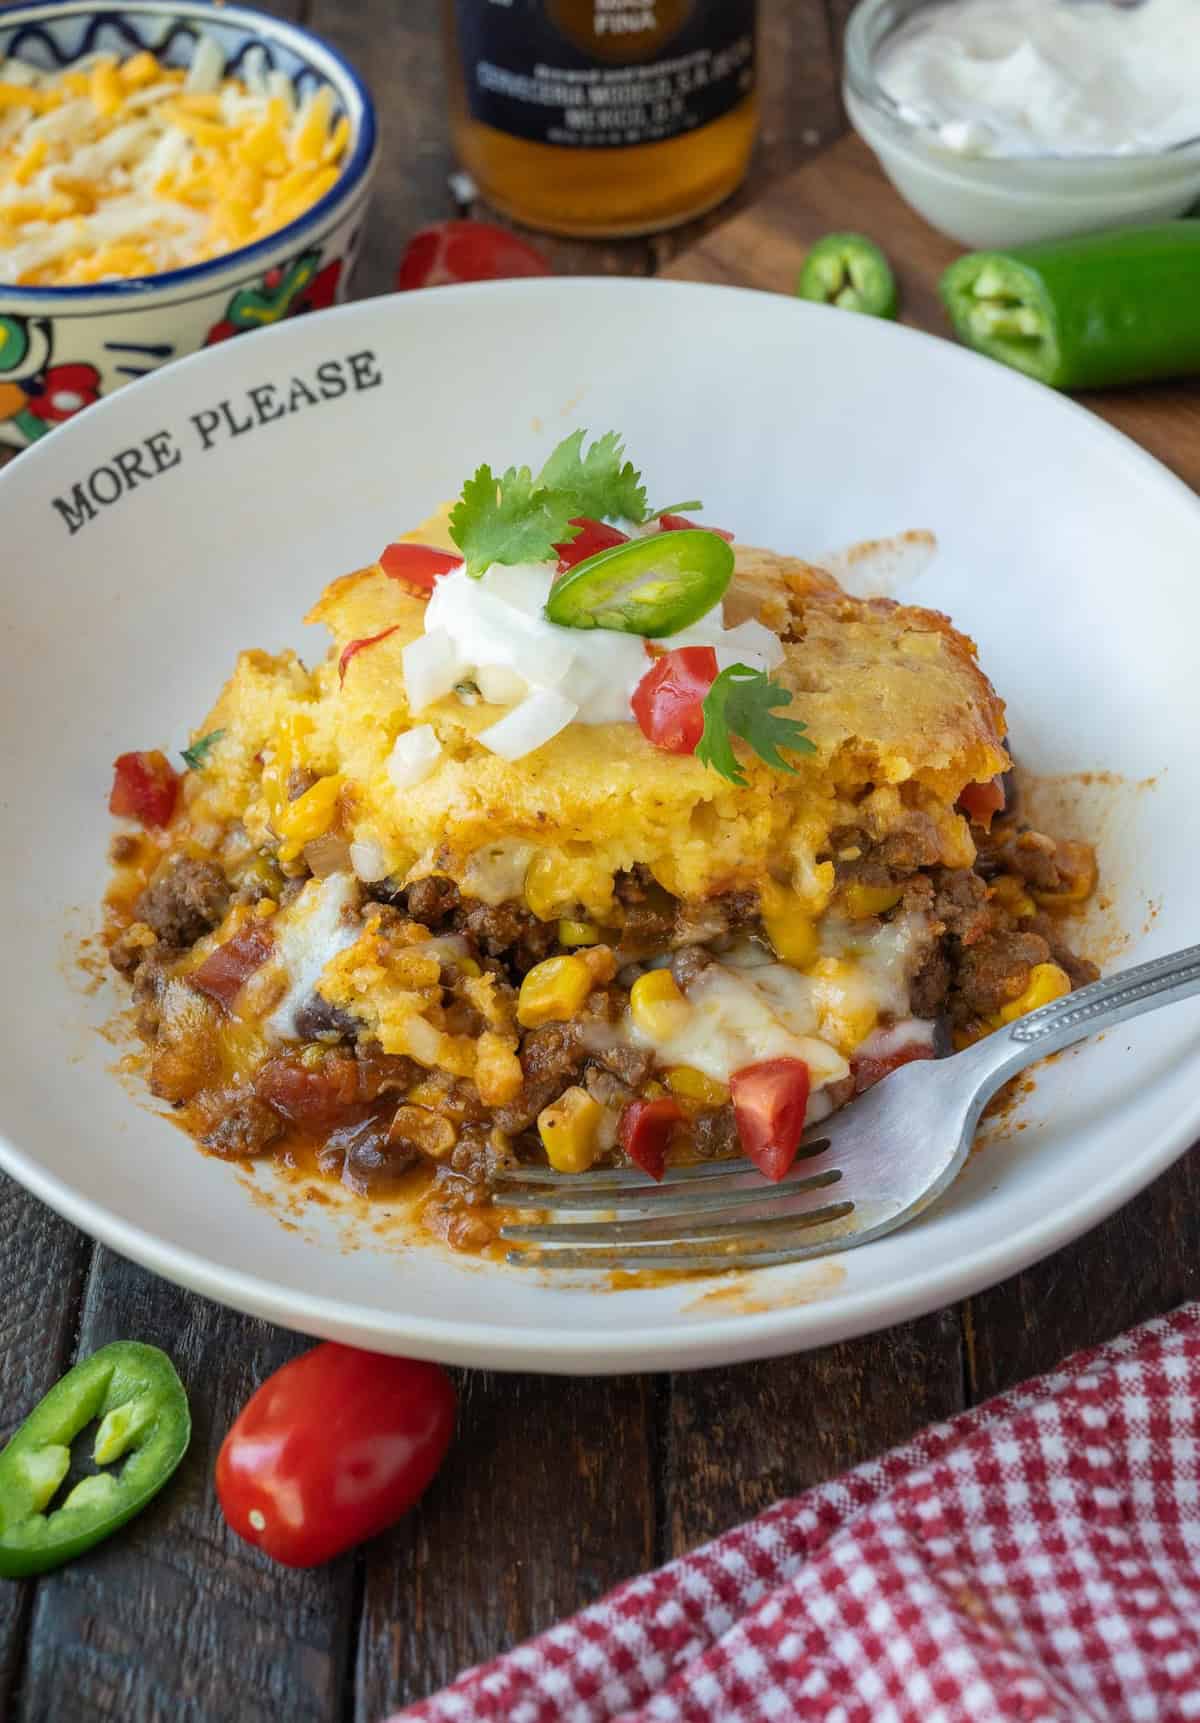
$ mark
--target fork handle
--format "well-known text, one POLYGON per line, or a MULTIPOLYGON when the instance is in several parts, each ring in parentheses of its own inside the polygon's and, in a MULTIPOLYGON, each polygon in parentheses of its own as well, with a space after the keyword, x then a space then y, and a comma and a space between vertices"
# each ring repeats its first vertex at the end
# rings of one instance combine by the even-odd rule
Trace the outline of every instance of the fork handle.
POLYGON ((1127 1020, 1169 1004, 1200 995, 1200 944, 1104 977, 1041 1008, 985 1038, 955 1057, 968 1066, 987 1095, 1026 1065, 1127 1020))

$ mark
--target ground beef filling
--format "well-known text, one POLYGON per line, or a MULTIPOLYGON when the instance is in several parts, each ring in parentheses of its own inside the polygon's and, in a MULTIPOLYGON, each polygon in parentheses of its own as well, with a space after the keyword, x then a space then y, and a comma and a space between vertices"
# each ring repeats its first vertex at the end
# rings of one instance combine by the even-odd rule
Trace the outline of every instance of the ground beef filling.
MULTIPOLYGON (((473 1083, 382 1052, 355 1017, 314 993, 295 1017, 301 1043, 282 1046, 246 1077, 230 1078, 221 1066, 221 1008, 174 972, 189 948, 220 925, 232 902, 249 901, 213 862, 181 856, 163 866, 133 904, 132 919, 111 943, 111 962, 132 984, 139 1029, 152 1048, 150 1084, 153 1094, 182 1109, 206 1148, 226 1158, 248 1158, 274 1149, 297 1130, 319 1141, 318 1164, 357 1191, 371 1193, 422 1159, 481 1194, 500 1169, 545 1160, 536 1128, 540 1113, 570 1089, 582 1089, 614 1122, 601 1159, 621 1160, 614 1121, 654 1077, 654 1057, 607 1034, 628 1010, 629 987, 647 959, 670 955, 672 973, 685 995, 733 938, 763 938, 756 892, 739 890, 697 905, 675 900, 641 868, 618 877, 615 888, 621 926, 610 933, 616 977, 594 987, 577 1017, 524 1031, 519 1045, 520 1089, 502 1105, 485 1107, 473 1083)), ((916 814, 905 828, 878 841, 854 828, 842 828, 830 841, 841 903, 851 903, 853 885, 895 892, 889 913, 923 912, 929 943, 909 988, 913 1015, 937 1020, 961 1042, 982 1031, 1027 988, 1035 965, 1057 962, 1075 987, 1095 978, 1096 967, 1070 950, 1062 909, 1086 896, 1094 866, 1086 846, 1060 843, 1009 820, 979 837, 979 857, 973 869, 942 869, 933 824, 916 814)), ((373 886, 370 913, 463 939, 475 965, 492 972, 510 1004, 531 967, 560 951, 558 923, 540 921, 518 902, 489 905, 462 897, 452 880, 434 875, 400 890, 373 886)), ((702 1158, 724 1158, 740 1152, 732 1108, 691 1106, 685 1128, 692 1152, 702 1158)), ((465 973, 448 957, 442 967, 443 1010, 449 1033, 477 1037, 487 1025, 463 991, 465 973)))

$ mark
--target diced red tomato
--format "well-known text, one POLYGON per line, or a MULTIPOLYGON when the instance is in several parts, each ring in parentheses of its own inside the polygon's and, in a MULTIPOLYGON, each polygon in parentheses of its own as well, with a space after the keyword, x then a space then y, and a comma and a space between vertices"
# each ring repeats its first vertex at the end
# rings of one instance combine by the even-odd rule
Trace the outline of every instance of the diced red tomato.
POLYGON ((282 1055, 270 1059, 258 1072, 253 1085, 258 1096, 295 1124, 314 1127, 334 1122, 359 1100, 358 1062, 352 1056, 329 1055, 314 1066, 307 1066, 298 1059, 282 1055))
POLYGON ((1005 806, 1005 794, 1002 779, 998 776, 988 782, 968 784, 960 794, 958 805, 961 812, 974 822, 988 828, 993 817, 1003 811, 1005 806))
POLYGON ((357 638, 348 643, 341 653, 338 667, 339 683, 344 683, 347 667, 359 652, 387 638, 398 630, 395 625, 367 637, 357 638))
POLYGON ((698 529, 712 532, 727 542, 733 542, 734 534, 724 529, 693 521, 682 515, 667 512, 659 517, 660 529, 664 531, 674 531, 698 529))
POLYGON ((114 778, 109 800, 109 810, 114 816, 135 818, 148 827, 164 827, 169 824, 177 805, 180 777, 160 750, 123 753, 114 763, 114 778))
POLYGON ((420 544, 400 542, 387 545, 378 560, 385 574, 399 582, 416 597, 427 597, 432 593, 436 580, 441 576, 461 566, 464 559, 458 555, 420 544))
POLYGON ((243 928, 208 956, 190 978, 192 986, 212 999, 225 1010, 229 1010, 236 996, 251 974, 265 962, 273 950, 273 939, 265 927, 252 924, 243 928))
POLYGON ((566 572, 587 558, 601 551, 629 541, 628 535, 601 521, 588 517, 574 517, 570 524, 580 529, 576 539, 553 546, 559 555, 558 574, 566 572))
POLYGON ((862 1093, 896 1069, 909 1062, 935 1058, 934 1045, 926 1042, 914 1042, 880 1056, 854 1055, 850 1061, 850 1070, 855 1082, 855 1093, 862 1093))
POLYGON ((643 734, 658 747, 677 753, 693 754, 704 730, 703 703, 717 675, 716 653, 712 647, 685 647, 664 652, 642 678, 633 695, 631 704, 643 734))
POLYGON ((651 1100, 638 1100, 628 1104, 621 1115, 618 1128, 619 1141, 633 1163, 655 1180, 661 1180, 665 1170, 667 1150, 673 1126, 685 1116, 677 1101, 664 1097, 651 1100))
POLYGON ((550 265, 536 248, 505 228, 470 220, 450 220, 423 228, 412 236, 402 256, 396 278, 396 289, 403 291, 458 283, 551 275, 550 265))
POLYGON ((782 1057, 762 1061, 734 1073, 729 1082, 738 1136, 747 1155, 773 1182, 783 1178, 795 1159, 803 1129, 810 1088, 810 1077, 807 1063, 794 1058, 782 1057))
POLYGON ((436 1364, 380 1355, 328 1342, 313 1347, 268 1377, 245 1405, 223 1442, 215 1468, 216 1489, 225 1518, 238 1535, 284 1565, 310 1568, 390 1526, 420 1498, 440 1466, 453 1432, 456 1396, 446 1372, 436 1364))

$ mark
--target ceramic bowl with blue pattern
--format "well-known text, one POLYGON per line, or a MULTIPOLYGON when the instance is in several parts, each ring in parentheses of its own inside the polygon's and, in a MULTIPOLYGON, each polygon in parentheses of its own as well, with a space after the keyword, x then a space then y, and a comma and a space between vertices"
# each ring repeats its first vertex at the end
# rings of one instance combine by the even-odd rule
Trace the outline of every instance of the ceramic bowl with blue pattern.
POLYGON ((285 72, 301 96, 322 84, 333 89, 335 117, 347 117, 349 140, 338 182, 302 216, 252 244, 192 266, 86 286, 36 287, 0 283, 0 443, 24 448, 93 401, 175 359, 237 334, 343 300, 361 236, 376 158, 376 121, 371 95, 355 69, 322 39, 304 28, 243 6, 188 0, 170 6, 139 0, 108 8, 59 0, 0 9, 0 60, 10 56, 47 70, 62 70, 90 53, 111 52, 122 60, 145 48, 170 66, 187 67, 201 36, 212 38, 225 56, 227 74, 236 75, 249 50, 264 57, 268 69, 285 72))

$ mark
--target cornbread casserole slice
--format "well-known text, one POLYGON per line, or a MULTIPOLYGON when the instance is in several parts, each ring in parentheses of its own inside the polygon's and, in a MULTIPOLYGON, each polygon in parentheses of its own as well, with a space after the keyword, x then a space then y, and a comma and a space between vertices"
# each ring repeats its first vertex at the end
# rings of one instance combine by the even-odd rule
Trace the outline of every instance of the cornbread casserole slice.
POLYGON ((245 652, 188 754, 193 767, 150 817, 129 788, 134 773, 166 784, 155 755, 123 756, 113 805, 143 822, 116 839, 112 963, 132 980, 154 1094, 173 1105, 206 1148, 237 1158, 315 1140, 323 1166, 367 1190, 423 1159, 468 1199, 482 1200, 496 1168, 546 1159, 563 1172, 628 1160, 659 1176, 666 1161, 748 1152, 771 1178, 790 1165, 800 1130, 896 1066, 975 1037, 1096 974, 1063 943, 1063 918, 1095 885, 1091 849, 1028 830, 1003 804, 1005 713, 967 638, 934 610, 848 596, 828 573, 796 559, 735 545, 721 596, 703 617, 655 640, 616 623, 638 614, 623 585, 599 624, 548 621, 570 579, 587 599, 598 569, 666 558, 686 589, 692 561, 720 567, 722 540, 670 515, 615 527, 576 513, 555 557, 490 562, 477 580, 462 563, 445 510, 369 567, 332 582, 311 613, 334 643, 311 672, 292 653, 245 652))

